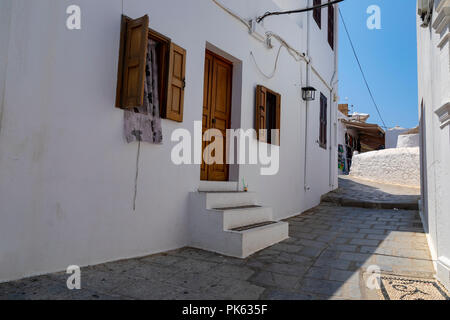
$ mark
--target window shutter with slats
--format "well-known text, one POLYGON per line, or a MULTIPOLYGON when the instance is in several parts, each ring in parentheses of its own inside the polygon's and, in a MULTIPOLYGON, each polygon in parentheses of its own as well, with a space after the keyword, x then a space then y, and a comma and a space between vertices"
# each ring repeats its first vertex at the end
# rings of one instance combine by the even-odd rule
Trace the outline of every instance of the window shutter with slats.
POLYGON ((327 149, 327 98, 322 94, 321 93, 320 102, 320 132, 319 141, 320 147, 327 149))
POLYGON ((261 86, 257 86, 256 93, 256 108, 255 112, 256 116, 256 122, 255 124, 258 140, 262 142, 266 142, 267 140, 266 134, 260 134, 260 130, 266 130, 266 112, 267 90, 265 87, 261 86))
POLYGON ((121 43, 120 47, 119 60, 118 85, 117 90, 116 107, 126 109, 142 106, 144 97, 144 86, 146 62, 148 38, 148 32, 149 18, 147 15, 135 20, 130 20, 123 16, 122 21, 121 43))
MULTIPOLYGON (((313 10, 313 17, 317 24, 320 30, 321 28, 321 8, 317 8, 313 10)), ((318 6, 322 4, 321 1, 322 0, 314 0, 313 2, 313 6, 318 6)))
POLYGON ((179 122, 183 122, 184 97, 185 83, 186 52, 186 50, 171 42, 170 48, 170 52, 168 82, 168 86, 166 110, 165 114, 162 116, 168 119, 179 122))
POLYGON ((281 95, 277 93, 276 96, 276 127, 278 130, 278 132, 276 136, 272 138, 272 143, 278 146, 280 146, 280 142, 281 136, 280 138, 281 126, 281 95))
POLYGON ((334 35, 335 27, 334 29, 335 21, 335 12, 334 7, 333 5, 329 5, 328 8, 328 42, 332 50, 333 49, 334 51, 334 35))

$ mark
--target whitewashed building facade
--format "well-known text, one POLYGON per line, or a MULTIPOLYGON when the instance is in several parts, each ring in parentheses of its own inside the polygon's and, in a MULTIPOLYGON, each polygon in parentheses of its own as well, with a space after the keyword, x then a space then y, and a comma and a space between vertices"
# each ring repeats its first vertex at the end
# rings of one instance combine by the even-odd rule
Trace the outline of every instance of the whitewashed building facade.
MULTIPOLYGON (((249 21, 268 12, 313 6, 313 0, 196 0, 192 1, 178 0, 1 0, 0 8, 0 281, 65 270, 69 265, 83 266, 152 254, 188 246, 197 246, 231 255, 244 256, 268 245, 256 234, 253 247, 230 248, 234 241, 246 242, 245 238, 232 240, 205 233, 205 226, 220 229, 224 221, 203 221, 198 212, 218 207, 259 204, 266 219, 276 224, 261 227, 275 243, 287 236, 286 226, 276 221, 299 214, 319 203, 321 196, 337 187, 337 57, 338 53, 337 6, 291 16, 273 16, 256 25, 252 36, 249 21), (170 140, 173 132, 179 128, 194 132, 195 123, 204 121, 208 94, 204 83, 225 83, 226 97, 220 96, 228 105, 229 118, 224 118, 226 129, 254 129, 259 87, 278 98, 278 114, 271 123, 280 126, 280 144, 270 143, 270 150, 279 153, 279 171, 274 175, 262 176, 260 164, 230 165, 226 173, 201 176, 202 165, 173 164, 172 152, 177 143, 170 140), (140 82, 126 69, 128 92, 118 82, 119 51, 129 58, 123 64, 131 68, 133 58, 127 47, 121 48, 122 15, 135 19, 148 15, 151 34, 169 46, 170 99, 161 123, 163 144, 141 143, 138 176, 136 167, 138 142, 128 143, 124 138, 124 111, 114 106, 130 105, 118 92, 131 96, 132 81, 140 82), (302 89, 308 85, 317 89, 315 101, 307 102, 302 99, 302 89), (196 199, 209 194, 201 191, 227 191, 211 198, 196 199), (225 248, 208 248, 203 244, 208 241, 220 246, 226 241, 225 248), (250 191, 244 195, 230 191, 242 190, 242 179, 250 191), (73 7, 66 11, 73 4, 80 9, 79 22, 73 7), (208 58, 214 68, 208 72, 208 58), (268 37, 273 48, 267 46, 268 37)), ((262 221, 256 213, 253 221, 227 221, 229 229, 262 221)), ((264 144, 253 137, 249 143, 253 146, 264 144)), ((128 29, 133 43, 141 41, 128 29)), ((194 149, 193 156, 202 151, 194 149)))
POLYGON ((450 289, 450 149, 450 0, 438 0, 434 1, 418 1, 419 15, 417 19, 418 51, 419 108, 421 131, 421 169, 423 197, 422 202, 422 217, 428 237, 433 260, 436 262, 437 278, 450 289))

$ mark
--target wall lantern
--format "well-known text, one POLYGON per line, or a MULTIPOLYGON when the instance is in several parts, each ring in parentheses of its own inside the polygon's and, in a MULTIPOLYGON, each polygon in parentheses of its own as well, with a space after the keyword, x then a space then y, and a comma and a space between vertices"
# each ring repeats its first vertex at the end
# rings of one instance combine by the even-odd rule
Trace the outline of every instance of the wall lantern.
POLYGON ((304 101, 314 101, 315 99, 315 95, 317 90, 315 88, 311 87, 303 87, 302 90, 302 96, 304 101))

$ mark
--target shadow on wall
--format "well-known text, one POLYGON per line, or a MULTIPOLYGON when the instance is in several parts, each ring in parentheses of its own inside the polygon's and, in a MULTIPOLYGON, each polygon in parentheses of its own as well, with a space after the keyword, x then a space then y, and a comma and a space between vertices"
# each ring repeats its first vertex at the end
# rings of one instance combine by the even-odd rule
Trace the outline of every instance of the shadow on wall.
POLYGON ((427 134, 426 125, 426 117, 423 99, 420 106, 420 115, 419 128, 420 132, 419 136, 420 158, 420 180, 422 193, 421 200, 421 206, 422 220, 424 227, 426 233, 429 234, 428 209, 428 178, 425 167, 426 168, 428 167, 427 154, 425 151, 426 149, 427 134))
MULTIPOLYGON (((368 289, 366 285, 366 279, 368 269, 374 266, 380 270, 382 274, 393 274, 398 276, 432 278, 434 271, 423 228, 418 211, 414 210, 385 210, 362 208, 351 208, 343 207, 339 209, 333 204, 327 205, 326 199, 322 205, 290 220, 290 236, 295 239, 298 244, 309 247, 321 248, 320 254, 316 257, 301 281, 299 291, 317 294, 319 298, 327 299, 339 296, 356 299, 372 299, 375 292, 368 289)), ((398 194, 400 190, 382 190, 378 187, 347 180, 341 180, 341 189, 331 193, 338 197, 344 197, 355 200, 369 199, 390 202, 417 202, 419 195, 398 194)))

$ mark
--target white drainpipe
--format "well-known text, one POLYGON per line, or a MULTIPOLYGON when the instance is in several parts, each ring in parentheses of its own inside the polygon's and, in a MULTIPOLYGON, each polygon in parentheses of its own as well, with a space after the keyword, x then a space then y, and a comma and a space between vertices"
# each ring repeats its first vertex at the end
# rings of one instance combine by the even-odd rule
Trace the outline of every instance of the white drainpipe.
MULTIPOLYGON (((337 163, 333 164, 333 147, 334 141, 332 141, 333 133, 332 129, 334 128, 332 121, 333 119, 331 110, 333 110, 332 106, 334 105, 334 84, 335 86, 334 80, 337 74, 337 53, 338 47, 337 43, 338 43, 336 28, 334 28, 334 39, 335 43, 334 48, 334 72, 330 82, 330 119, 329 124, 330 122, 330 131, 329 154, 329 187, 334 190, 334 183, 333 179, 334 174, 334 170, 337 164, 337 163)), ((335 17, 334 21, 336 21, 336 16, 337 10, 334 11, 335 17)))
MULTIPOLYGON (((307 193, 310 189, 310 186, 308 185, 307 176, 307 165, 308 143, 308 115, 309 103, 307 100, 305 103, 305 139, 304 162, 304 188, 307 193)), ((307 17, 307 41, 306 56, 310 58, 310 15, 308 12, 307 17)), ((306 63, 306 86, 307 88, 310 84, 310 63, 306 63)), ((310 0, 307 1, 308 8, 310 4, 310 0)))

